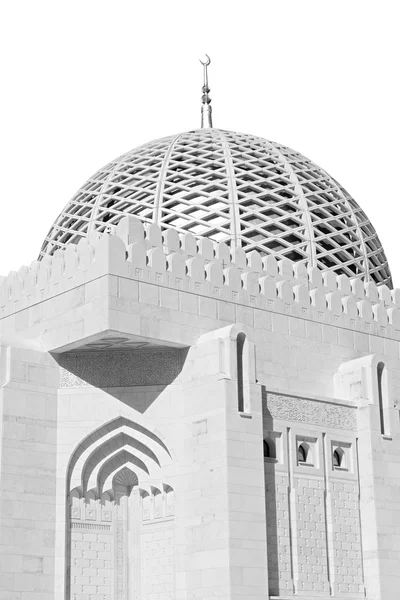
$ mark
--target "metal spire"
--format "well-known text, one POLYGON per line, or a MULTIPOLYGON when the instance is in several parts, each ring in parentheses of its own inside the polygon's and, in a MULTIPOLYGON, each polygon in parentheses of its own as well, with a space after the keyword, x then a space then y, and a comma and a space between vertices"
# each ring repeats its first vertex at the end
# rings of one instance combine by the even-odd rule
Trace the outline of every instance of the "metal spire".
POLYGON ((201 59, 199 59, 203 67, 203 78, 202 97, 201 120, 201 128, 212 128, 212 116, 211 99, 209 95, 210 89, 208 86, 208 73, 207 68, 211 62, 210 57, 206 54, 207 59, 204 63, 201 59))

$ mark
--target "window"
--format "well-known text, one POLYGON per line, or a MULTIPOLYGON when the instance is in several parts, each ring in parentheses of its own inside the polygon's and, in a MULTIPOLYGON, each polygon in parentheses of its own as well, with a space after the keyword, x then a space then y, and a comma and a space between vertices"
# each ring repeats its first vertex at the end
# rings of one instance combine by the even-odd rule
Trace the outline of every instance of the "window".
POLYGON ((340 456, 337 450, 335 450, 333 454, 333 465, 336 467, 340 467, 341 461, 340 456))
POLYGON ((348 441, 332 440, 331 443, 331 467, 333 471, 337 470, 342 472, 346 471, 348 472, 352 472, 353 465, 352 450, 352 443, 348 441))
POLYGON ((265 439, 263 442, 264 458, 270 458, 270 448, 268 443, 265 439))
POLYGON ((297 459, 299 464, 302 463, 307 463, 307 460, 309 452, 309 445, 304 442, 298 446, 297 455, 297 459))
POLYGON ((382 380, 385 366, 383 362, 379 362, 377 366, 377 371, 378 393, 379 409, 380 419, 380 423, 381 435, 385 434, 385 416, 383 396, 382 385, 382 380))
POLYGON ((319 464, 318 439, 319 438, 315 438, 301 435, 296 435, 296 445, 294 449, 296 452, 295 461, 298 466, 314 467, 318 468, 319 464))
POLYGON ((344 453, 343 449, 339 447, 334 450, 332 458, 334 467, 339 467, 339 469, 342 465, 344 453))
POLYGON ((243 376, 243 353, 246 337, 244 333, 238 333, 236 344, 237 348, 237 375, 238 397, 238 408, 239 412, 244 412, 244 399, 243 376))
POLYGON ((274 440, 268 437, 269 438, 265 438, 263 442, 264 458, 272 459, 276 459, 276 446, 274 440))

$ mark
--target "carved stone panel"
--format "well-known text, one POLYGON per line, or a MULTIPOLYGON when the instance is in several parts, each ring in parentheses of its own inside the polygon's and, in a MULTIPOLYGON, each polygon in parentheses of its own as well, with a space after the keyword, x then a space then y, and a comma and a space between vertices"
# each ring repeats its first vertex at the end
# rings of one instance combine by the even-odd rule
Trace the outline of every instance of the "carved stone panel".
POLYGON ((311 479, 304 477, 295 477, 292 499, 292 510, 294 527, 292 532, 293 540, 293 556, 295 591, 301 593, 328 594, 330 590, 330 585, 328 573, 327 541, 326 530, 326 518, 324 498, 325 489, 323 480, 311 479))
POLYGON ((284 595, 293 592, 293 586, 291 556, 291 544, 289 510, 289 481, 288 476, 281 474, 275 474, 270 465, 266 465, 265 473, 266 491, 266 503, 268 566, 269 584, 269 591, 271 595, 284 595))
POLYGON ((105 525, 94 523, 77 522, 72 521, 70 532, 70 600, 82 600, 90 594, 102 594, 106 597, 111 597, 112 587, 112 567, 111 563, 113 538, 111 525, 105 525))
POLYGON ((313 424, 328 428, 341 429, 352 431, 356 430, 356 408, 327 402, 267 392, 263 394, 263 415, 264 419, 273 418, 288 421, 302 422, 308 425, 313 424))
POLYGON ((336 481, 332 485, 328 498, 330 504, 333 554, 333 570, 332 577, 334 585, 334 591, 339 595, 348 595, 352 597, 362 597, 364 593, 362 554, 359 507, 358 484, 354 482, 336 481))

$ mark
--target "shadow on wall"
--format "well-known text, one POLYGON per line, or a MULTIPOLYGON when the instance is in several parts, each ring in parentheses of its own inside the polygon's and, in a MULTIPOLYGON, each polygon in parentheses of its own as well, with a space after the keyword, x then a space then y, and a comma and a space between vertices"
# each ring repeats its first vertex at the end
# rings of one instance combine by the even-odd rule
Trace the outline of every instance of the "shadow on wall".
POLYGON ((266 519, 267 533, 267 553, 268 567, 269 593, 273 595, 279 595, 280 591, 280 571, 284 570, 291 565, 283 565, 282 562, 285 553, 283 549, 287 540, 285 535, 279 535, 282 530, 285 534, 289 524, 287 510, 283 509, 278 518, 277 509, 278 506, 282 507, 287 499, 288 487, 284 481, 278 483, 276 470, 277 460, 277 448, 276 440, 271 434, 274 430, 274 425, 273 418, 268 408, 267 398, 268 398, 265 386, 261 386, 262 394, 263 428, 263 440, 264 462, 266 519), (280 521, 280 531, 278 531, 278 521, 280 521))
POLYGON ((95 387, 104 391, 140 412, 144 413, 166 387, 180 382, 180 375, 189 349, 161 348, 140 350, 109 350, 69 352, 53 356, 61 368, 60 379, 60 388, 76 388, 95 387), (142 390, 139 395, 133 393, 131 388, 150 387, 154 389, 142 390))

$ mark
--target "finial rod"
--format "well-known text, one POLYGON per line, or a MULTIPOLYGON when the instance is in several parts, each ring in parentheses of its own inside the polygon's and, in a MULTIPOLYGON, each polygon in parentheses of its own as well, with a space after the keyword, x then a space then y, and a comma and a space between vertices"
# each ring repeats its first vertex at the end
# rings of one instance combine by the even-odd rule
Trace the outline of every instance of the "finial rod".
POLYGON ((202 97, 201 120, 201 128, 212 128, 212 116, 211 99, 209 95, 210 89, 208 85, 208 71, 207 67, 210 65, 211 61, 210 57, 206 53, 207 60, 203 61, 199 59, 201 64, 203 65, 203 78, 202 97))

